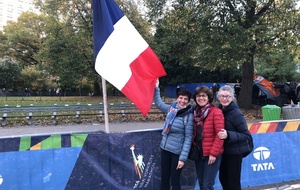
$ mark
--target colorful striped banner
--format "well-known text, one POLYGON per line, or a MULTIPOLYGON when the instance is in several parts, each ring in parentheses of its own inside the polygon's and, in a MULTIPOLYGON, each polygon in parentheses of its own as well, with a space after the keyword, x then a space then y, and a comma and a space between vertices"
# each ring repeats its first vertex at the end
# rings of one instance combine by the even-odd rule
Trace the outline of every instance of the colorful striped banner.
POLYGON ((266 122, 250 123, 248 124, 248 128, 252 135, 253 134, 258 134, 276 132, 282 132, 299 131, 300 129, 300 120, 291 120, 287 121, 284 120, 280 121, 270 121, 266 122))

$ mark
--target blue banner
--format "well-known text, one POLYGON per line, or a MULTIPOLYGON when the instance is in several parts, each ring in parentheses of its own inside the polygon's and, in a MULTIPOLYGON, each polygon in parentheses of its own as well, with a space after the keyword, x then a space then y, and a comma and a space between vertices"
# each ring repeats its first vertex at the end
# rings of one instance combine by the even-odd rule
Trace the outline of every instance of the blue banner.
MULTIPOLYGON (((161 138, 161 130, 149 131, 131 132, 123 134, 82 134, 56 135, 0 139, 0 189, 20 190, 61 189, 99 189, 103 190, 130 189, 147 189, 155 190, 160 189, 160 150, 159 146, 161 138)), ((273 132, 257 134, 253 134, 254 144, 254 151, 247 157, 243 159, 241 187, 248 187, 278 183, 280 182, 300 179, 300 173, 299 169, 300 161, 300 153, 299 149, 300 141, 300 131, 290 131, 286 132, 273 132)), ((193 161, 188 161, 183 170, 181 181, 182 189, 200 189, 196 183, 196 177, 193 161)), ((215 188, 217 190, 222 188, 217 177, 215 188)), ((252 126, 257 130, 256 126, 252 126)))
POLYGON ((254 149, 253 153, 246 158, 243 162, 242 183, 243 187, 252 186, 271 184, 299 179, 300 179, 300 172, 299 168, 300 160, 300 153, 299 149, 300 141, 300 131, 295 131, 291 132, 280 132, 261 134, 253 134, 254 142, 254 149))

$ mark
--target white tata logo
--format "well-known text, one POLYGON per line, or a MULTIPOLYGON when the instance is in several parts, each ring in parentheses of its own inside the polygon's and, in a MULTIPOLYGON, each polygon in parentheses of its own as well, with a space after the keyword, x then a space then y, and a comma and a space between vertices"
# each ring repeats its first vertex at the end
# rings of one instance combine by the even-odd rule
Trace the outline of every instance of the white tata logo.
POLYGON ((275 168, 272 162, 267 162, 266 160, 270 157, 271 153, 269 149, 265 147, 259 147, 254 150, 253 155, 255 159, 260 161, 264 161, 263 163, 253 164, 251 164, 253 171, 257 171, 255 172, 269 170, 274 170, 275 168))
POLYGON ((260 160, 265 160, 269 158, 271 153, 268 148, 264 147, 259 147, 255 149, 253 155, 255 159, 260 160))
POLYGON ((0 186, 3 182, 3 179, 1 175, 0 176, 0 186))

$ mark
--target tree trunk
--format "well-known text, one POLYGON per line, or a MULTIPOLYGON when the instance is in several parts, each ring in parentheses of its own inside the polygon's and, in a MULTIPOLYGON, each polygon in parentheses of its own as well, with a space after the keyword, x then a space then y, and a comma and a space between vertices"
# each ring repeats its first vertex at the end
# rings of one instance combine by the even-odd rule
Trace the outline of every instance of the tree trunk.
POLYGON ((242 74, 241 89, 240 94, 238 100, 238 104, 240 108, 249 109, 252 107, 252 97, 253 83, 254 65, 253 58, 254 60, 254 55, 251 51, 250 55, 248 55, 246 60, 242 65, 242 74))
POLYGON ((94 96, 101 96, 102 92, 101 94, 101 90, 100 85, 98 81, 96 81, 94 82, 94 86, 93 90, 94 88, 93 95, 94 96))

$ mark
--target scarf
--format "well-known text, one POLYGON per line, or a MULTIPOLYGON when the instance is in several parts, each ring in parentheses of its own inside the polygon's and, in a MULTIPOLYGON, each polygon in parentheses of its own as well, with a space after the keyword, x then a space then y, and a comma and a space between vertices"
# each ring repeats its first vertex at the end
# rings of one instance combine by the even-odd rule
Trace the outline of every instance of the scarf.
POLYGON ((203 107, 196 106, 195 110, 194 111, 194 126, 193 141, 192 141, 195 146, 200 144, 202 143, 203 133, 204 125, 204 121, 208 114, 212 106, 212 105, 210 102, 203 107))
POLYGON ((190 108, 190 105, 189 105, 185 108, 182 109, 179 107, 177 102, 174 102, 170 107, 169 112, 167 114, 165 122, 163 128, 162 135, 164 135, 168 134, 171 128, 171 126, 176 116, 183 114, 184 112, 190 108))

